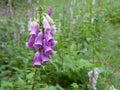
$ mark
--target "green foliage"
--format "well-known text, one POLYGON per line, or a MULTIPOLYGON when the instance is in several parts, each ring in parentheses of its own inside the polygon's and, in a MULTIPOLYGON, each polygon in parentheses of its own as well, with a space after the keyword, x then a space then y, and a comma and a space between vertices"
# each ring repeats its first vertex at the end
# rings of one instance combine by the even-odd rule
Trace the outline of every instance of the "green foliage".
MULTIPOLYGON (((33 82, 34 84, 35 90, 89 90, 89 83, 88 72, 96 67, 100 68, 100 75, 98 79, 97 86, 97 90, 109 90, 110 86, 114 85, 116 89, 120 90, 119 81, 120 75, 118 70, 120 61, 119 60, 119 56, 120 50, 119 51, 120 42, 119 44, 120 37, 119 39, 120 32, 119 34, 120 26, 119 28, 120 21, 120 17, 119 0, 112 0, 115 2, 113 6, 110 0, 101 0, 101 4, 96 0, 95 5, 94 5, 92 0, 63 0, 65 1, 58 0, 54 1, 50 0, 42 0, 38 2, 33 0, 32 4, 28 4, 26 0, 13 0, 13 7, 14 15, 12 19, 9 19, 4 16, 0 16, 0 84, 0 90, 30 90, 33 86, 33 82), (53 58, 51 62, 36 69, 36 76, 34 72, 33 62, 34 52, 33 52, 26 48, 25 44, 29 37, 27 16, 26 14, 28 9, 31 10, 31 18, 34 19, 33 14, 33 8, 40 5, 44 7, 45 13, 51 5, 54 9, 54 13, 52 17, 55 21, 56 26, 57 28, 57 32, 55 37, 58 43, 55 49, 57 53, 53 58), (25 28, 25 33, 20 35, 20 27, 22 24, 25 28), (14 32, 21 36, 18 42, 14 37, 14 32), (18 19, 18 22, 15 21, 18 19)), ((9 5, 5 6, 4 3, 0 5, 3 8, 8 8, 9 5)))

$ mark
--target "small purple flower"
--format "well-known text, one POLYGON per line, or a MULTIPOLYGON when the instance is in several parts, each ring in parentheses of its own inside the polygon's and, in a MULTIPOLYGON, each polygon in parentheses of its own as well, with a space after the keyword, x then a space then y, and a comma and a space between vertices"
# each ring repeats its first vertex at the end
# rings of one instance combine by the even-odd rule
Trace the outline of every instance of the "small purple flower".
POLYGON ((49 41, 53 39, 52 34, 51 36, 50 31, 46 31, 44 34, 44 38, 45 38, 47 45, 49 41))
POLYGON ((38 47, 36 48, 41 48, 43 43, 43 37, 42 32, 39 32, 39 33, 35 40, 34 46, 38 47))
POLYGON ((36 35, 37 36, 39 32, 39 24, 37 22, 33 22, 32 25, 30 33, 30 35, 36 35))
POLYGON ((48 14, 50 16, 52 16, 53 12, 52 6, 50 9, 49 7, 48 14))
POLYGON ((35 38, 37 37, 35 35, 31 35, 28 41, 27 43, 26 41, 26 45, 29 49, 33 50, 36 50, 37 47, 34 46, 35 38))
POLYGON ((44 51, 46 55, 51 55, 51 56, 55 55, 56 52, 53 50, 51 46, 46 45, 46 43, 44 41, 43 48, 44 46, 44 51))
POLYGON ((34 57, 34 66, 37 66, 35 67, 40 66, 42 65, 42 61, 40 52, 39 51, 37 52, 36 53, 34 57))
POLYGON ((8 12, 8 18, 12 18, 13 16, 13 11, 11 5, 8 12))
POLYGON ((20 34, 24 34, 25 30, 23 24, 20 28, 20 34))
POLYGON ((41 52, 41 56, 42 64, 44 64, 50 61, 51 60, 48 55, 45 54, 44 50, 41 50, 40 54, 41 52))

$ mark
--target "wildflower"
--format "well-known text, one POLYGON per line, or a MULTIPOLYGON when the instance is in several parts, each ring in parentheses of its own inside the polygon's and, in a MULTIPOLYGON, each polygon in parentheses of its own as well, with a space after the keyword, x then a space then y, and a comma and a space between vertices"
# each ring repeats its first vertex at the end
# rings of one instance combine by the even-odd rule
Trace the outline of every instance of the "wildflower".
POLYGON ((38 48, 42 48, 43 41, 42 43, 43 36, 41 31, 40 33, 39 31, 39 33, 35 40, 34 46, 36 46, 38 48))
POLYGON ((100 72, 98 68, 96 68, 92 71, 88 72, 89 80, 90 83, 93 90, 96 90, 96 86, 98 77, 100 72))
POLYGON ((42 64, 41 55, 40 57, 40 52, 39 51, 35 53, 34 60, 34 66, 41 66, 42 64))
POLYGON ((8 18, 12 18, 13 17, 13 13, 12 6, 10 6, 8 13, 8 18))
POLYGON ((28 41, 27 43, 26 41, 26 46, 30 49, 35 51, 35 50, 38 48, 34 46, 34 44, 36 36, 35 35, 31 35, 28 41))
POLYGON ((14 33, 14 39, 17 41, 21 40, 20 39, 20 35, 15 32, 14 33))
POLYGON ((30 35, 36 35, 36 37, 39 31, 39 24, 36 22, 32 22, 30 33, 30 35))
POLYGON ((35 22, 31 22, 29 26, 30 26, 30 30, 29 28, 30 33, 30 37, 27 43, 26 44, 27 47, 32 50, 36 51, 36 53, 34 57, 34 66, 40 66, 47 63, 47 62, 51 61, 51 57, 55 55, 56 51, 54 51, 54 46, 55 46, 57 42, 54 38, 53 36, 54 36, 56 32, 56 28, 51 17, 47 15, 45 17, 44 15, 43 24, 42 22, 43 26, 42 31, 40 31, 40 27, 38 23, 34 21, 35 22))
POLYGON ((25 30, 23 24, 20 28, 20 34, 24 34, 25 30))
POLYGON ((53 11, 52 6, 50 9, 49 7, 48 14, 50 17, 51 17, 53 13, 53 11))

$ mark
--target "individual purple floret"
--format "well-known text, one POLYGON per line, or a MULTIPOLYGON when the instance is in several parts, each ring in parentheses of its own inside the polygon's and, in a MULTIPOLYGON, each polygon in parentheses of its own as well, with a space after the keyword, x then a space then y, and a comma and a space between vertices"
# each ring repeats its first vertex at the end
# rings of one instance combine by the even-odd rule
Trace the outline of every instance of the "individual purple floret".
POLYGON ((13 16, 13 11, 11 5, 8 12, 8 18, 12 18, 13 16))
POLYGON ((35 35, 31 35, 27 43, 26 44, 27 47, 32 50, 36 50, 37 47, 34 46, 34 44, 36 36, 35 35))
POLYGON ((39 24, 37 22, 33 22, 32 25, 30 32, 30 35, 36 35, 37 36, 39 32, 39 24))
POLYGON ((50 16, 52 16, 53 12, 52 6, 50 9, 49 7, 48 14, 50 16))
POLYGON ((43 41, 42 43, 43 39, 43 35, 42 32, 39 32, 39 33, 36 38, 35 41, 34 46, 36 46, 38 48, 42 48, 43 41))
POLYGON ((35 67, 40 66, 42 65, 42 61, 40 52, 39 51, 35 53, 34 60, 34 66, 37 66, 35 67))
POLYGON ((40 54, 41 52, 41 56, 42 64, 45 64, 51 60, 49 56, 45 54, 44 50, 41 50, 40 54))

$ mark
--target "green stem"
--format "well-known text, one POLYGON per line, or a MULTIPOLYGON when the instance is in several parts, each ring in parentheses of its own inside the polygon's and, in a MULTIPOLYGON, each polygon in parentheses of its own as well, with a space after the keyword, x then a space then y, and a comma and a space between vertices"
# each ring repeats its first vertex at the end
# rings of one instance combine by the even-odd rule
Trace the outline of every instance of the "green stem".
POLYGON ((37 69, 38 68, 34 67, 34 74, 32 86, 32 90, 35 90, 35 82, 37 69))

